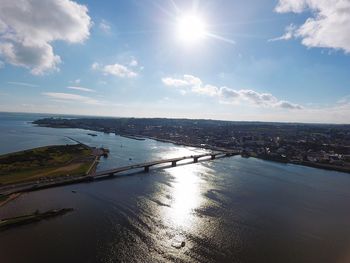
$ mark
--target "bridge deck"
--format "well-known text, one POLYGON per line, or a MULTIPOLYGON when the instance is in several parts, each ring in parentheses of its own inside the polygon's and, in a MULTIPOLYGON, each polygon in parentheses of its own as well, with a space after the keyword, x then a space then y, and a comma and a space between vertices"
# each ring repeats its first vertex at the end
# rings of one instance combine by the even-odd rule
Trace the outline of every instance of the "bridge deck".
POLYGON ((234 152, 220 152, 218 153, 208 153, 197 155, 186 156, 174 158, 167 159, 163 159, 155 161, 148 162, 137 164, 120 167, 113 169, 97 172, 95 173, 94 178, 98 177, 115 174, 129 170, 141 168, 149 167, 161 164, 168 163, 178 162, 179 161, 191 159, 197 159, 204 157, 208 157, 221 155, 234 154, 234 152))

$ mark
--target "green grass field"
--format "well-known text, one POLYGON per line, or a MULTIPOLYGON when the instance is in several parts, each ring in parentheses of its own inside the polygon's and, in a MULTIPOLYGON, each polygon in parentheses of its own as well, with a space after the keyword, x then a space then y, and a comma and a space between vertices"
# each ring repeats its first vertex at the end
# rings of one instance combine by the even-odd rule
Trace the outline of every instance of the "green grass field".
POLYGON ((77 144, 78 145, 69 145, 47 146, 14 153, 12 153, 0 156, 0 183, 1 185, 17 183, 25 181, 38 180, 43 177, 70 176, 84 175, 94 161, 95 156, 92 155, 92 151, 81 145, 77 144))

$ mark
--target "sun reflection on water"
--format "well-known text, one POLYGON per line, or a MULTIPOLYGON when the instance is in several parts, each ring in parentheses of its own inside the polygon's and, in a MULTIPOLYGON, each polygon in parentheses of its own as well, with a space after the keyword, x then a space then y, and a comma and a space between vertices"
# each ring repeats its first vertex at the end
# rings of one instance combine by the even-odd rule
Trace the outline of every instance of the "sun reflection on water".
POLYGON ((193 227, 193 213, 195 209, 199 207, 201 202, 200 193, 200 180, 197 165, 192 165, 191 167, 189 166, 178 167, 173 169, 169 169, 168 172, 174 177, 174 181, 172 185, 171 199, 172 198, 171 206, 168 212, 167 216, 175 227, 187 227, 185 228, 193 227))
MULTIPOLYGON (((161 172, 165 174, 165 179, 162 183, 158 184, 157 190, 151 198, 152 204, 155 204, 152 216, 156 222, 157 232, 156 242, 161 250, 177 254, 190 250, 193 245, 191 235, 200 231, 203 226, 201 217, 198 216, 198 212, 202 207, 206 205, 207 200, 204 195, 209 187, 207 181, 204 179, 211 169, 207 167, 204 163, 190 164, 185 165, 185 163, 192 163, 193 159, 178 161, 176 167, 166 169, 161 172)), ((175 147, 169 151, 163 152, 159 158, 163 159, 167 159, 184 156, 189 156, 206 153, 207 150, 188 147, 175 147)))
POLYGON ((202 175, 208 173, 210 169, 202 164, 198 163, 198 164, 178 166, 164 171, 170 175, 170 181, 168 187, 164 188, 163 197, 166 196, 167 201, 165 202, 169 205, 160 208, 160 214, 165 225, 171 229, 177 231, 177 233, 185 232, 191 230, 191 232, 198 228, 199 217, 196 214, 196 210, 198 210, 203 206, 205 206, 206 199, 203 195, 206 191, 208 187, 205 180, 202 179, 202 175))
POLYGON ((161 159, 166 159, 178 157, 194 155, 195 154, 199 154, 207 152, 206 150, 199 149, 188 147, 181 147, 173 146, 175 147, 171 147, 167 152, 163 152, 161 155, 161 159))

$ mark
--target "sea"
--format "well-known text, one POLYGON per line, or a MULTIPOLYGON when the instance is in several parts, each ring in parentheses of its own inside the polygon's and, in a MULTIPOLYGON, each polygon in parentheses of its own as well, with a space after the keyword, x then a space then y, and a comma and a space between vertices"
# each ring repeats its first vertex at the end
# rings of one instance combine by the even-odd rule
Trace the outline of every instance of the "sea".
MULTIPOLYGON (((43 262, 211 262, 343 263, 350 262, 350 174, 236 156, 232 157, 162 169, 154 168, 148 173, 137 171, 122 174, 114 178, 95 182, 70 185, 27 193, 0 208, 0 219, 49 209, 74 208, 73 212, 43 221, 6 230, 0 232, 0 263, 43 262)), ((68 136, 91 146, 109 148, 110 154, 107 159, 102 159, 97 170, 102 170, 141 162, 202 153, 207 150, 150 140, 139 141, 112 134, 107 134, 88 130, 38 127, 32 124, 34 120, 52 115, 38 114, 0 113, 0 155, 41 146, 75 143, 68 136), (87 134, 94 133, 94 137, 87 134)))

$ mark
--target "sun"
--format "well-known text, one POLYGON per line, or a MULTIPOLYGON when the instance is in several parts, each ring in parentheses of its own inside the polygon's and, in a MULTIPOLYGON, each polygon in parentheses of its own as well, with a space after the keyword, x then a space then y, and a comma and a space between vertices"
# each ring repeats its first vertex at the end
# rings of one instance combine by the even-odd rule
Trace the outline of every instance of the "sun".
POLYGON ((180 40, 185 43, 189 44, 193 44, 199 42, 199 41, 204 39, 206 35, 206 27, 205 23, 200 16, 196 15, 185 15, 183 16, 178 18, 177 23, 177 35, 179 39, 180 40))

